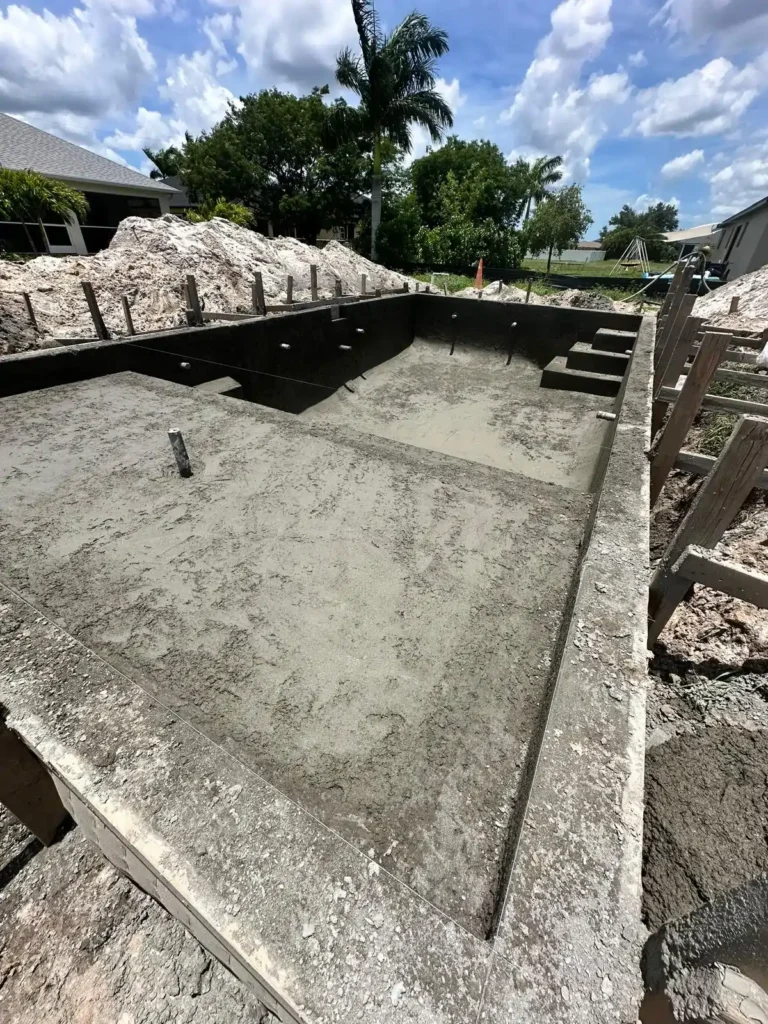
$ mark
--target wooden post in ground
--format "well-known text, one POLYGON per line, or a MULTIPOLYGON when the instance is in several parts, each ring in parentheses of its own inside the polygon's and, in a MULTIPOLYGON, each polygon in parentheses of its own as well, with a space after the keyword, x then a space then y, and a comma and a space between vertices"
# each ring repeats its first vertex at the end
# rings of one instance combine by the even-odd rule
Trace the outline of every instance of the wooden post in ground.
POLYGON ((736 314, 739 310, 740 300, 740 296, 736 295, 731 298, 729 312, 731 314, 736 314))
POLYGON ((316 265, 312 264, 310 267, 310 281, 311 301, 317 301, 318 297, 318 273, 316 265))
POLYGON ((768 461, 768 418, 743 415, 737 423, 721 454, 701 486, 687 514, 677 530, 652 579, 649 600, 649 646, 653 644, 690 588, 691 582, 674 574, 672 568, 690 544, 711 548, 718 543, 758 481, 768 461))
POLYGON ((35 331, 39 333, 39 327, 37 323, 29 294, 26 292, 22 292, 22 294, 26 307, 29 319, 35 331))
POLYGON ((12 731, 0 719, 0 802, 45 845, 51 844, 59 827, 67 817, 67 813, 59 797, 52 779, 40 761, 12 731))
POLYGON ((674 387, 684 368, 695 337, 703 322, 702 318, 688 316, 672 348, 670 348, 669 359, 664 369, 660 363, 656 377, 657 383, 652 410, 651 437, 655 436, 663 422, 668 404, 657 397, 661 387, 667 385, 674 387))
POLYGON ((121 301, 128 335, 133 336, 135 334, 130 305, 126 295, 121 296, 121 301))
POLYGON ((286 281, 286 304, 293 304, 293 283, 294 283, 292 275, 288 275, 286 281))
POLYGON ((726 349, 732 340, 732 336, 725 334, 706 334, 688 375, 652 455, 651 474, 651 508, 655 504, 693 421, 701 406, 702 400, 726 349))
POLYGON ((667 315, 670 305, 678 290, 685 267, 683 263, 677 263, 675 271, 667 293, 662 303, 659 315, 660 318, 667 315))
POLYGON ((525 303, 528 304, 530 300, 531 291, 532 287, 532 280, 530 277, 527 284, 525 303))
POLYGON ((696 300, 696 296, 691 294, 685 294, 681 298, 679 303, 671 314, 666 324, 660 348, 659 357, 655 364, 655 384, 658 389, 665 375, 668 364, 675 349, 680 335, 688 318, 692 313, 696 300))
POLYGON ((334 287, 334 292, 336 297, 342 297, 342 282, 340 278, 336 276, 334 287))
POLYGON ((262 273, 257 271, 254 275, 254 280, 252 284, 252 307, 255 312, 261 315, 266 315, 266 304, 263 285, 262 273))
POLYGON ((102 317, 91 282, 83 281, 82 286, 94 325, 97 337, 101 340, 109 340, 109 334, 102 317))
POLYGON ((168 432, 169 438, 177 465, 179 472, 182 477, 189 477, 192 475, 191 464, 182 434, 180 430, 172 427, 168 432))
POLYGON ((661 325, 657 335, 654 357, 654 367, 658 365, 666 346, 670 334, 673 330, 680 308, 689 292, 690 285, 694 275, 695 267, 691 260, 682 271, 677 288, 667 307, 662 309, 662 314, 659 321, 661 325))
POLYGON ((360 291, 362 295, 366 295, 367 281, 367 275, 362 272, 360 280, 360 291))
POLYGON ((189 308, 192 313, 192 318, 195 325, 203 325, 202 311, 199 299, 194 275, 190 274, 186 276, 187 293, 189 304, 189 308))

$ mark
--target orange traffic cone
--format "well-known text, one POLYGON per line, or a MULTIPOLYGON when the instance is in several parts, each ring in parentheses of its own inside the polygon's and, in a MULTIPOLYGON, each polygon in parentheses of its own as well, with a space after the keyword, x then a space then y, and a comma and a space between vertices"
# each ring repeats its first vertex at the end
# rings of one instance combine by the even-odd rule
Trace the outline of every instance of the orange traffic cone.
POLYGON ((476 277, 475 282, 475 288, 482 291, 483 285, 483 260, 484 259, 480 258, 476 277))

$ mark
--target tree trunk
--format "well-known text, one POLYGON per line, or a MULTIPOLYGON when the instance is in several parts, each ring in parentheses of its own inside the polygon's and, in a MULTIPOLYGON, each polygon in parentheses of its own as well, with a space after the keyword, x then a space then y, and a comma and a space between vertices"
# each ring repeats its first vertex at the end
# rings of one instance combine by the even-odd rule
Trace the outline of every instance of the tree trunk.
POLYGON ((532 201, 533 197, 530 194, 527 201, 525 216, 524 218, 523 227, 526 225, 529 218, 530 217, 532 201))
POLYGON ((377 234, 381 220, 382 201, 381 188, 381 138, 376 138, 374 143, 371 200, 371 257, 372 261, 377 261, 377 234))
POLYGON ((554 248, 554 243, 552 243, 549 249, 547 265, 547 276, 550 273, 552 257, 554 248))

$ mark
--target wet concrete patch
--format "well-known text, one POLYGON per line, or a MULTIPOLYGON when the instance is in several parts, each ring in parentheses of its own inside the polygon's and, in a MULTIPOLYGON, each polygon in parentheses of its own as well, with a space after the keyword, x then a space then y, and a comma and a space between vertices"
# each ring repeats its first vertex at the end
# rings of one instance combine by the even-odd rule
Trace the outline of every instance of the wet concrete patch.
POLYGON ((540 388, 541 370, 534 360, 501 345, 497 348, 457 341, 452 354, 450 344, 416 339, 413 345, 354 380, 354 394, 342 389, 303 412, 303 419, 337 424, 511 471, 536 479, 588 491, 601 447, 607 443, 608 424, 594 415, 609 401, 601 396, 540 388))
POLYGON ((484 935, 493 914, 507 837, 515 827, 522 776, 544 712, 551 669, 590 501, 584 494, 362 433, 307 423, 289 415, 125 373, 2 401, 7 430, 0 442, 3 477, 0 531, 4 578, 180 715, 317 816, 471 931, 484 935), (186 481, 176 475, 166 432, 172 425, 184 431, 195 474, 186 481))

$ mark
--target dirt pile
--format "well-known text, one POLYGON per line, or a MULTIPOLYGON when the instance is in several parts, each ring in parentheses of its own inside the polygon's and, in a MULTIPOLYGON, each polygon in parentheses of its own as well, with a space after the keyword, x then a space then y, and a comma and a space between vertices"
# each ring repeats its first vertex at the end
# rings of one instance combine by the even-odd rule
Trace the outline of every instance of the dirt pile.
MULTIPOLYGON (((332 297, 336 278, 341 278, 344 293, 360 293, 361 274, 367 274, 367 290, 400 288, 409 278, 372 263, 336 241, 319 250, 292 238, 269 238, 220 219, 194 225, 168 214, 158 219, 128 218, 121 223, 108 249, 92 256, 40 257, 23 264, 0 263, 0 299, 4 307, 21 304, 20 291, 29 292, 41 331, 40 338, 94 338, 94 331, 82 289, 82 281, 92 282, 106 325, 114 337, 126 334, 120 296, 128 296, 136 331, 156 330, 185 323, 183 289, 186 274, 195 274, 200 301, 207 311, 246 312, 251 310, 251 286, 255 271, 261 271, 266 299, 274 303, 286 301, 286 275, 294 276, 294 301, 310 299, 310 264, 317 265, 319 296, 332 297)), ((24 348, 29 330, 24 331, 21 341, 11 339, 5 345, 24 348)))
MULTIPOLYGON (((611 299, 598 293, 573 289, 569 289, 555 294, 541 295, 531 292, 528 300, 530 304, 565 306, 599 310, 614 311, 615 305, 611 299)), ((526 289, 493 281, 480 291, 470 286, 455 293, 457 297, 481 298, 485 301, 496 301, 522 303, 526 303, 526 289)))
POLYGON ((728 326, 740 325, 737 321, 744 321, 746 327, 762 330, 768 327, 768 265, 749 274, 744 275, 698 299, 693 312, 697 316, 705 316, 719 325, 728 326), (727 316, 732 297, 740 296, 738 319, 726 319, 722 324, 718 317, 727 316))
POLYGON ((551 297, 550 303, 555 305, 596 310, 614 311, 614 302, 608 297, 596 292, 586 291, 575 289, 568 289, 560 294, 551 297))

